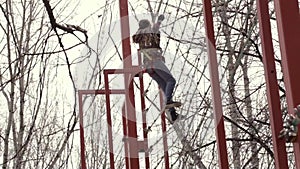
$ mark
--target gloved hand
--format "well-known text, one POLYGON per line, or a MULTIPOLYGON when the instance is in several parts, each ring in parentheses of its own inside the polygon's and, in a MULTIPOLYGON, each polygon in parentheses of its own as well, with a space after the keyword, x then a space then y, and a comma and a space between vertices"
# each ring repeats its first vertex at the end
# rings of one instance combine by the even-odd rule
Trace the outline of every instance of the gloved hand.
MULTIPOLYGON (((286 138, 284 139, 288 142, 295 142, 297 139, 298 127, 299 121, 300 123, 300 118, 296 115, 288 114, 288 117, 286 121, 285 120, 284 128, 280 131, 279 138, 286 138)), ((298 105, 297 108, 298 110, 298 105)))
POLYGON ((279 136, 279 138, 286 138, 284 139, 288 142, 295 142, 297 140, 298 134, 298 125, 300 122, 300 105, 297 105, 295 109, 294 107, 295 114, 288 114, 287 118, 284 124, 284 128, 280 131, 279 136))
POLYGON ((160 14, 162 15, 159 15, 158 20, 160 22, 164 20, 165 19, 164 15, 160 14))

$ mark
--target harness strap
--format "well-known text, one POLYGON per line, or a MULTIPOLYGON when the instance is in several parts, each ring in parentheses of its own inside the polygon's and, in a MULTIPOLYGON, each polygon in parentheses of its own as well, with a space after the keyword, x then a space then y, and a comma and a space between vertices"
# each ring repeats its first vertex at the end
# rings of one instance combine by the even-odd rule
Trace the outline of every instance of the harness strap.
POLYGON ((152 61, 153 59, 148 53, 142 50, 141 52, 150 60, 152 61))
POLYGON ((165 58, 161 55, 160 57, 154 57, 154 58, 150 56, 147 52, 142 50, 141 52, 145 55, 143 56, 146 56, 149 61, 162 60, 164 62, 165 62, 165 58))

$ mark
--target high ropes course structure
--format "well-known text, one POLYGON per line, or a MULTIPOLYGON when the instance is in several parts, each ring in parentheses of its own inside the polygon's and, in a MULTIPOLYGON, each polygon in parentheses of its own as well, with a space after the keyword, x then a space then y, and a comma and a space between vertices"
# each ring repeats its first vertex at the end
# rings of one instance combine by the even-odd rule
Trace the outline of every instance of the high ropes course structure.
MULTIPOLYGON (((124 158, 126 169, 153 168, 149 154, 151 147, 149 147, 148 132, 151 130, 146 121, 146 90, 143 77, 145 71, 140 67, 141 63, 140 54, 139 55, 138 65, 133 65, 132 58, 130 34, 130 27, 128 15, 128 0, 119 0, 120 19, 122 42, 122 52, 123 68, 119 69, 106 69, 103 71, 104 75, 104 89, 90 90, 78 90, 79 99, 80 127, 81 157, 81 169, 87 169, 86 147, 88 143, 85 139, 85 135, 83 115, 83 97, 87 95, 104 95, 106 102, 106 114, 108 130, 108 138, 109 168, 113 169, 116 168, 115 164, 116 154, 114 154, 114 148, 112 128, 113 124, 111 106, 112 108, 111 97, 115 94, 125 96, 125 102, 122 108, 122 124, 123 144, 125 153, 124 158), (118 74, 124 76, 125 89, 112 89, 109 84, 109 76, 118 74), (138 135, 136 107, 141 107, 142 111, 142 123, 143 131, 142 138, 138 135), (137 81, 139 85, 139 89, 140 99, 135 99, 135 84, 137 81), (144 167, 140 167, 142 162, 144 167)), ((272 136, 270 140, 273 150, 274 165, 276 169, 288 169, 288 157, 286 149, 286 140, 278 138, 283 127, 282 111, 280 105, 279 89, 276 74, 275 62, 270 21, 269 8, 269 0, 256 0, 257 10, 257 14, 259 25, 259 33, 261 40, 261 46, 267 98, 272 136)), ((300 80, 299 75, 300 71, 299 66, 300 62, 299 51, 300 27, 299 6, 297 0, 274 0, 274 6, 276 17, 281 58, 281 64, 283 72, 287 104, 289 114, 294 114, 294 108, 300 104, 300 80)), ((216 140, 217 168, 224 169, 228 169, 233 161, 229 161, 228 144, 226 137, 226 128, 224 125, 225 117, 223 113, 219 71, 219 65, 217 57, 214 21, 211 0, 203 0, 204 26, 206 34, 206 50, 208 57, 208 67, 210 74, 209 80, 211 93, 212 107, 214 114, 215 136, 216 140)), ((173 127, 183 147, 184 151, 193 161, 193 165, 197 168, 205 169, 208 168, 202 158, 203 154, 199 155, 181 128, 180 124, 174 123, 173 127)), ((163 134, 162 138, 163 148, 163 168, 167 169, 172 168, 170 161, 170 155, 168 151, 168 134, 163 134)), ((300 140, 298 136, 293 142, 294 164, 296 169, 300 169, 300 140)), ((167 128, 167 121, 165 113, 161 112, 160 115, 161 124, 160 125, 162 133, 168 133, 167 128)), ((152 15, 155 15, 149 1, 147 1, 152 15)), ((163 99, 161 95, 159 96, 161 104, 163 99)), ((158 9, 162 8, 160 2, 158 9)), ((157 107, 158 111, 163 107, 157 107)))

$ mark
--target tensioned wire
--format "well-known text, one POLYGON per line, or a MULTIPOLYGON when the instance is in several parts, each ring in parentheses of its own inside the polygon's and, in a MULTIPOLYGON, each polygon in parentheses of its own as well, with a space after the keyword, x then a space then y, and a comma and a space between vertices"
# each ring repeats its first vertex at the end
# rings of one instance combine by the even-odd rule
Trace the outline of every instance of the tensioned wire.
MULTIPOLYGON (((176 60, 176 59, 180 58, 181 54, 180 56, 179 53, 184 53, 180 51, 181 44, 182 43, 180 43, 183 39, 186 28, 188 23, 189 18, 188 16, 184 26, 184 29, 182 30, 179 42, 176 47, 176 51, 175 56, 172 61, 171 68, 172 69, 176 60)), ((186 65, 198 65, 200 60, 196 56, 194 63, 196 64, 191 63, 188 58, 190 51, 192 48, 192 44, 190 44, 187 50, 187 56, 186 58, 182 55, 184 59, 184 63, 182 69, 181 67, 181 71, 178 82, 181 79, 183 79, 182 74, 183 76, 183 71, 186 65)), ((209 78, 205 77, 204 71, 205 71, 207 67, 207 63, 206 63, 202 71, 202 73, 197 67, 193 66, 194 70, 194 72, 189 76, 194 77, 195 77, 195 74, 199 72, 196 71, 200 71, 201 75, 201 76, 197 82, 196 83, 198 87, 200 80, 201 82, 202 77, 204 77, 207 79, 209 78)), ((196 31, 200 28, 197 28, 199 23, 200 19, 198 19, 196 25, 195 29, 192 36, 192 38, 193 40, 196 33, 196 31)), ((176 12, 175 19, 176 21, 179 17, 179 7, 177 11, 176 12)), ((172 34, 174 30, 176 22, 173 22, 173 23, 170 35, 171 34, 172 34)), ((168 38, 167 44, 164 51, 166 51, 170 42, 171 38, 168 38)), ((195 95, 197 91, 197 87, 192 93, 194 93, 191 95, 195 95)), ((159 117, 159 115, 156 119, 150 126, 151 127, 159 117)), ((190 6, 189 13, 191 13, 192 7, 193 6, 190 6)), ((207 92, 206 91, 203 98, 209 93, 207 92)), ((186 102, 188 97, 185 97, 184 103, 185 102, 186 102)), ((199 106, 202 104, 204 99, 202 99, 202 100, 199 106)), ((166 5, 165 8, 166 11, 168 5, 166 5)), ((158 110, 160 109, 158 107, 154 105, 158 110)), ((196 128, 199 129, 201 124, 196 128)), ((193 137, 194 139, 196 135, 196 132, 193 137)), ((192 86, 192 81, 189 86, 192 86)), ((196 116, 192 116, 193 120, 195 117, 196 116)), ((181 0, 179 4, 181 4, 182 1, 181 0)), ((185 84, 185 86, 188 86, 188 84, 185 84)), ((154 103, 153 102, 152 99, 150 102, 154 103)), ((149 83, 148 87, 149 89, 149 85, 150 85, 149 83)), ((168 0, 167 3, 165 4, 168 4, 168 0)), ((190 108, 189 106, 188 111, 190 108)), ((210 88, 206 89, 209 90, 209 89, 210 88)), ((185 95, 188 96, 188 94, 185 95)), ((178 88, 178 83, 177 86, 178 88)), ((195 130, 198 131, 200 130, 195 130)))

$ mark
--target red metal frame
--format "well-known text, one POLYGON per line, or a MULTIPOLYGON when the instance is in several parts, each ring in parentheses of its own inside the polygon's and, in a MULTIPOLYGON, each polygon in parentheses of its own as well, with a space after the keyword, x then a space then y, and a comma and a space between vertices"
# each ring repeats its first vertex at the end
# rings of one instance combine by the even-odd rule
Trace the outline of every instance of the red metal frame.
POLYGON ((272 136, 275 161, 275 165, 276 169, 288 169, 287 155, 285 143, 284 139, 279 139, 278 137, 283 125, 282 114, 280 106, 280 102, 279 91, 276 73, 274 54, 272 39, 270 21, 269 11, 268 4, 268 0, 256 0, 257 6, 258 14, 260 29, 260 35, 262 43, 263 59, 265 73, 268 102, 269 107, 270 119, 272 131, 272 136))
MULTIPOLYGON (((285 82, 287 100, 289 113, 294 113, 294 109, 300 102, 300 82, 299 75, 300 71, 299 67, 300 59, 299 54, 300 24, 299 8, 298 4, 298 0, 287 0, 289 1, 281 0, 274 0, 276 13, 277 23, 281 53, 284 78, 284 84, 285 82)), ((294 144, 294 150, 296 166, 297 169, 300 169, 300 138, 298 138, 294 144)), ((297 134, 300 135, 300 129, 297 134)))
MULTIPOLYGON (((146 121, 147 121, 146 116, 146 110, 145 99, 144 95, 145 95, 144 87, 143 74, 145 71, 138 73, 139 77, 140 87, 140 92, 141 106, 142 114, 143 130, 144 143, 145 141, 144 146, 148 148, 148 140, 147 129, 148 129, 146 121)), ((145 149, 145 165, 146 169, 149 169, 150 167, 149 150, 145 149)), ((141 54, 139 50, 138 51, 138 65, 142 65, 141 56, 141 54)))
MULTIPOLYGON (((80 140, 81 150, 80 148, 81 154, 81 169, 87 169, 86 163, 85 148, 84 126, 83 119, 83 104, 82 99, 83 95, 106 95, 106 99, 108 99, 110 94, 125 94, 124 90, 105 90, 101 89, 103 90, 79 90, 78 92, 79 108, 79 112, 80 132, 80 140)), ((112 128, 110 108, 108 109, 107 110, 107 114, 108 130, 110 157, 110 167, 113 169, 114 167, 114 161, 113 148, 112 139, 113 141, 112 134, 112 128)), ((109 107, 110 107, 110 103, 106 102, 106 106, 109 107)))
MULTIPOLYGON (((165 169, 169 169, 170 168, 169 163, 169 158, 168 147, 167 138, 166 127, 167 129, 166 122, 165 112, 164 110, 161 114, 161 120, 163 141, 164 153, 165 169)), ((163 94, 164 93, 160 92, 160 103, 161 107, 160 105, 161 110, 163 110, 164 102, 163 103, 164 97, 163 99, 163 94)))
MULTIPOLYGON (((138 67, 132 65, 128 11, 128 0, 119 0, 121 25, 123 64, 123 69, 110 69, 104 71, 105 90, 78 90, 79 102, 81 154, 81 168, 86 169, 84 136, 83 109, 82 96, 89 94, 105 94, 106 100, 108 131, 111 169, 114 169, 114 163, 112 127, 110 104, 110 94, 125 94, 126 100, 122 109, 126 169, 135 169, 139 167, 138 149, 145 149, 145 164, 146 168, 150 168, 150 162, 148 150, 147 131, 143 79, 142 75, 144 72, 138 67), (143 134, 144 140, 139 142, 137 138, 136 113, 135 107, 133 79, 136 74, 139 74, 141 103, 143 126, 144 130, 143 134), (108 74, 124 74, 125 90, 115 90, 109 89, 108 74)), ((300 63, 299 50, 300 28, 300 20, 299 9, 297 0, 274 0, 276 13, 281 52, 284 77, 289 113, 293 113, 293 108, 300 103, 300 81, 299 76, 300 72, 298 66, 300 63)), ((260 29, 260 34, 262 41, 262 47, 266 81, 272 131, 272 135, 274 147, 275 165, 277 169, 283 169, 288 168, 286 149, 284 140, 279 140, 278 136, 283 124, 281 115, 279 95, 278 89, 270 24, 270 19, 268 11, 268 0, 257 0, 257 4, 260 29)), ((210 75, 211 79, 214 112, 215 118, 216 132, 219 160, 219 168, 224 169, 229 168, 223 116, 217 60, 215 44, 212 10, 211 0, 203 0, 204 8, 204 14, 209 60, 210 75)), ((165 160, 165 168, 169 169, 169 164, 167 139, 165 134, 166 128, 165 114, 161 113, 165 160)), ((296 168, 300 169, 300 136, 294 146, 296 168)), ((139 65, 141 64, 139 51, 139 65)))
MULTIPOLYGON (((135 107, 133 84, 131 74, 127 73, 124 74, 125 94, 125 107, 126 111, 125 111, 127 122, 128 128, 127 133, 128 131, 129 145, 129 162, 130 168, 139 168, 138 147, 136 146, 138 143, 136 138, 137 138, 136 116, 135 107)), ((131 48, 130 43, 130 32, 129 28, 128 7, 128 1, 126 0, 120 0, 119 3, 120 15, 121 29, 122 45, 123 61, 123 65, 124 69, 132 68, 131 48)))
POLYGON ((220 87, 218 68, 218 64, 216 54, 216 50, 214 32, 212 12, 212 9, 211 0, 203 0, 204 10, 204 14, 206 33, 206 42, 208 50, 210 76, 212 89, 213 105, 214 116, 216 129, 216 137, 218 149, 219 161, 219 168, 222 169, 227 169, 229 168, 228 159, 227 149, 225 135, 224 122, 222 106, 220 87))
MULTIPOLYGON (((127 123, 125 111, 125 103, 122 108, 122 116, 123 128, 123 132, 124 138, 128 135, 127 132, 128 134, 127 130, 127 127, 123 127, 126 126, 127 126, 127 123)), ((126 143, 124 139, 124 144, 125 155, 125 159, 126 169, 129 169, 129 161, 128 156, 129 152, 128 148, 129 149, 127 142, 126 143)))
MULTIPOLYGON (((107 93, 112 94, 125 94, 124 90, 86 90, 79 90, 78 92, 79 110, 80 135, 80 140, 81 164, 81 169, 87 169, 86 163, 85 148, 85 141, 84 132, 83 113, 83 103, 82 99, 83 95, 103 95, 107 93)), ((110 158, 113 159, 113 154, 110 154, 110 158)), ((110 150, 114 149, 111 147, 110 147, 109 146, 110 150)), ((111 130, 111 127, 108 127, 109 130, 111 130)), ((110 140, 112 140, 112 137, 110 137, 110 140)), ((110 115, 106 115, 109 117, 110 117, 110 115)), ((115 167, 110 167, 113 168, 115 167)), ((110 120, 111 121, 111 117, 110 120)), ((109 123, 111 124, 111 122, 109 123)), ((113 151, 109 151, 111 152, 113 151)), ((111 146, 111 143, 110 144, 111 146)))
POLYGON ((84 139, 84 133, 83 116, 83 111, 82 107, 83 109, 82 94, 83 96, 82 92, 79 91, 78 93, 79 109, 79 118, 80 122, 79 120, 80 126, 79 125, 80 129, 80 139, 81 145, 80 143, 81 159, 81 169, 87 169, 86 167, 86 163, 85 158, 86 160, 85 153, 85 144, 81 144, 85 142, 84 139))
MULTIPOLYGON (((104 70, 104 74, 105 90, 78 90, 79 103, 80 131, 81 153, 81 169, 87 169, 86 163, 85 150, 84 128, 83 117, 83 106, 82 99, 83 95, 88 95, 92 94, 97 95, 105 95, 106 99, 106 103, 108 131, 108 135, 110 155, 110 168, 115 168, 114 163, 113 145, 112 126, 111 116, 110 99, 110 94, 127 94, 125 89, 110 89, 109 86, 109 78, 108 78, 110 74, 122 74, 124 75, 129 74, 131 78, 131 83, 132 83, 134 76, 138 75, 140 86, 141 108, 143 113, 142 116, 143 128, 144 130, 143 135, 144 139, 141 141, 137 141, 137 137, 129 137, 129 131, 133 129, 129 125, 130 121, 132 121, 126 112, 125 103, 122 109, 122 116, 123 125, 124 143, 125 157, 126 169, 133 169, 138 168, 132 164, 135 162, 139 163, 139 158, 134 158, 137 156, 132 156, 133 153, 138 154, 139 150, 145 150, 145 167, 150 169, 150 162, 149 155, 147 130, 146 115, 146 110, 144 95, 143 76, 144 70, 137 66, 133 66, 129 69, 108 69, 104 70), (135 149, 131 149, 134 145, 135 149)), ((162 128, 163 134, 164 150, 166 151, 168 146, 167 143, 166 128, 164 115, 162 115, 162 128)), ((169 162, 168 153, 164 151, 165 155, 165 168, 169 169, 169 162)), ((140 54, 139 56, 139 64, 140 62, 140 54)), ((136 129, 136 123, 134 124, 136 129)), ((134 134, 137 135, 137 133, 134 134)))
POLYGON ((109 145, 110 161, 110 168, 112 169, 116 168, 114 166, 114 160, 113 145, 112 128, 111 112, 110 105, 110 101, 109 86, 109 82, 108 75, 109 71, 104 71, 104 75, 105 89, 106 105, 106 111, 108 127, 108 133, 109 145))
MULTIPOLYGON (((123 74, 126 79, 126 75, 129 79, 132 89, 128 89, 125 84, 125 88, 124 92, 125 96, 125 107, 124 105, 125 111, 122 111, 123 117, 122 116, 123 122, 124 140, 123 138, 125 149, 125 157, 126 167, 132 169, 134 166, 139 165, 139 160, 138 155, 139 147, 137 146, 139 143, 137 140, 137 130, 135 112, 135 106, 134 96, 132 96, 132 100, 129 100, 132 102, 128 102, 128 98, 129 94, 128 91, 132 90, 133 93, 133 79, 135 75, 136 74, 142 72, 143 74, 143 70, 136 66, 129 69, 110 69, 104 70, 105 89, 106 93, 107 113, 108 125, 110 126, 112 125, 110 119, 111 119, 110 114, 110 105, 109 90, 110 92, 109 86, 108 75, 111 74, 123 74)), ((111 168, 114 168, 113 163, 114 165, 113 147, 112 140, 112 136, 110 136, 111 130, 111 128, 109 128, 109 139, 111 168)))

